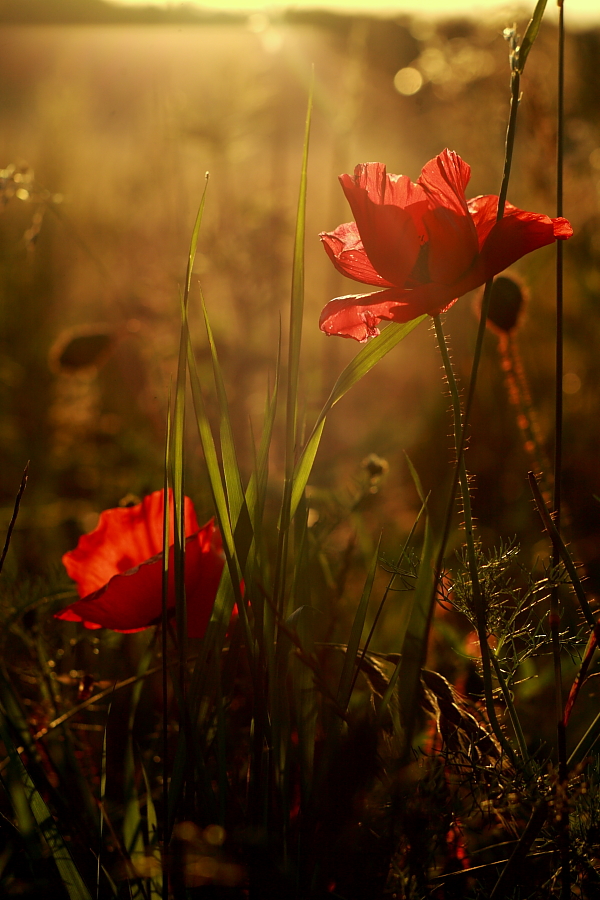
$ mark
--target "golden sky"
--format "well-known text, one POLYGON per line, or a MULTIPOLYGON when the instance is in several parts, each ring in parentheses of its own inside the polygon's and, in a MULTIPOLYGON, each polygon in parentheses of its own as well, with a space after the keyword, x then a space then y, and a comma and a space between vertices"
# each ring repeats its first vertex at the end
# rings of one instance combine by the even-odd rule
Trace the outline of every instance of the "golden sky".
MULTIPOLYGON (((534 9, 535 3, 531 0, 516 3, 511 0, 297 0, 293 3, 282 0, 206 0, 186 0, 187 5, 234 11, 238 10, 259 10, 280 9, 291 6, 298 8, 324 8, 342 11, 380 11, 390 13, 412 13, 420 16, 427 15, 445 15, 468 14, 484 18, 487 13, 501 11, 510 17, 516 11, 526 11, 534 9)), ((565 21, 575 25, 600 24, 600 0, 564 0, 565 10, 565 21)), ((179 5, 178 0, 110 0, 121 5, 142 5, 175 6, 179 5)), ((556 19, 556 0, 548 0, 546 16, 556 19)))

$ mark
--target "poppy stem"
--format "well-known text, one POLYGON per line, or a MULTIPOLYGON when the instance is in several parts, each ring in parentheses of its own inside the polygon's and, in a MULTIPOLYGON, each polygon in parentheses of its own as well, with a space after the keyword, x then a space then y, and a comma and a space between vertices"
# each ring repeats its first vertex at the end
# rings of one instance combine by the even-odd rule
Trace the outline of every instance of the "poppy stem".
MULTIPOLYGON (((563 254, 562 240, 556 241, 556 331, 554 489, 553 503, 555 527, 560 534, 561 520, 562 439, 563 421, 563 254)), ((563 700, 560 637, 560 606, 557 584, 552 587, 550 598, 550 622, 554 668, 558 763, 558 796, 563 795, 568 778, 568 764, 566 744, 566 728, 563 715, 563 700)), ((556 200, 558 217, 563 215, 564 95, 564 15, 563 0, 557 0, 559 9, 558 42, 557 127, 556 200)), ((570 850, 568 804, 559 804, 558 830, 561 861, 561 899, 566 900, 571 896, 570 850)), ((560 564, 560 550, 558 541, 554 539, 552 557, 553 570, 560 564)))
MULTIPOLYGON (((496 715, 492 679, 492 661, 488 641, 485 602, 479 579, 477 553, 470 499, 469 479, 466 469, 463 452, 457 462, 457 470, 462 493, 465 537, 477 631, 480 646, 486 708, 490 724, 499 743, 512 762, 516 764, 515 755, 503 732, 496 715)), ((464 430, 460 397, 440 317, 437 315, 433 317, 436 335, 452 400, 455 442, 458 455, 464 430)), ((510 716, 523 758, 527 760, 527 751, 519 721, 512 700, 508 707, 510 716)), ((510 695, 496 660, 495 671, 505 699, 510 695)))
MULTIPOLYGON (((446 509, 446 516, 436 564, 433 592, 435 598, 443 570, 444 556, 451 525, 455 498, 460 476, 460 468, 465 452, 466 438, 472 407, 487 321, 493 280, 489 280, 485 286, 481 306, 480 316, 466 401, 462 418, 462 426, 459 440, 457 434, 457 460, 450 493, 446 509)), ((512 164, 518 110, 520 99, 520 76, 524 62, 520 65, 517 44, 517 37, 514 33, 511 38, 511 93, 510 108, 505 145, 505 155, 502 180, 498 200, 497 221, 503 218, 512 164)), ((495 710, 485 697, 491 724, 497 736, 501 731, 495 716, 495 710)), ((472 576, 474 592, 478 590, 479 583, 476 571, 472 576)), ((482 645, 482 659, 485 659, 485 649, 482 645)), ((511 748, 510 755, 514 762, 514 754, 511 748)))

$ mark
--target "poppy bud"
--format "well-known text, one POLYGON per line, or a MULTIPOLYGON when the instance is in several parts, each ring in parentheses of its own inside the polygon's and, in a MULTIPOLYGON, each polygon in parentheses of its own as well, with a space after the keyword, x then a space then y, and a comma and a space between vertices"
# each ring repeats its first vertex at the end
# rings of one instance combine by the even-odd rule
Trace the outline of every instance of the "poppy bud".
POLYGON ((491 329, 500 335, 509 335, 517 328, 526 301, 527 293, 525 286, 513 276, 499 275, 493 280, 489 302, 487 322, 491 329))

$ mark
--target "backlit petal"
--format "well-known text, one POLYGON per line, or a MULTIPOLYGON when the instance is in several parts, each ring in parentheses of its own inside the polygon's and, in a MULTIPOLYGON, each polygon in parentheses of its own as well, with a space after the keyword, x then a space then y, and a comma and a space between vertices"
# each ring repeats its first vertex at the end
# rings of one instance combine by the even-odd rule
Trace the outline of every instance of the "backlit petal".
POLYGON ((498 204, 498 195, 481 195, 469 200, 467 205, 477 232, 479 249, 481 248, 496 220, 498 204))
MULTIPOLYGON (((144 629, 160 621, 162 614, 162 552, 126 572, 114 575, 103 587, 56 614, 57 618, 69 621, 81 621, 87 627, 105 627, 115 631, 128 633, 144 629)), ((194 638, 203 636, 212 610, 224 563, 219 534, 212 520, 186 541, 185 571, 186 596, 188 617, 188 636, 194 638)), ((169 573, 168 608, 173 610, 175 603, 174 576, 174 550, 171 546, 169 562, 169 573)))
POLYGON ((414 290, 404 290, 396 288, 368 294, 346 296, 337 298, 329 302, 321 312, 320 327, 326 334, 352 338, 360 342, 364 341, 379 334, 378 324, 382 320, 390 320, 400 323, 405 323, 425 313, 433 315, 443 311, 451 306, 455 301, 456 297, 449 286, 429 283, 414 290))
MULTIPOLYGON (((141 503, 131 507, 115 508, 101 512, 97 528, 80 538, 77 547, 63 556, 63 563, 70 577, 76 581, 79 595, 83 597, 104 586, 114 574, 128 570, 162 551, 163 539, 163 491, 156 491, 144 498, 141 503)), ((198 530, 198 524, 191 500, 186 497, 184 506, 186 536, 198 530)), ((171 544, 173 541, 173 525, 171 520, 171 544)))
POLYGON ((347 277, 366 284, 384 287, 392 286, 390 282, 386 281, 376 270, 369 259, 364 248, 355 222, 351 222, 340 225, 332 233, 321 233, 319 236, 329 257, 338 271, 347 277))
POLYGON ((477 234, 465 200, 464 192, 470 177, 470 167, 453 151, 445 150, 424 166, 419 181, 427 195, 429 208, 422 218, 429 238, 428 266, 431 280, 450 285, 469 270, 478 251, 477 234))
POLYGON ((545 215, 523 211, 507 203, 504 217, 491 227, 480 251, 481 262, 484 270, 484 281, 491 278, 531 251, 553 243, 557 239, 564 239, 572 235, 571 225, 564 219, 552 219, 545 215))
POLYGON ((363 245, 370 261, 381 277, 391 284, 403 286, 416 261, 422 240, 421 214, 426 208, 425 195, 421 189, 414 185, 404 176, 387 176, 384 165, 377 163, 368 163, 356 167, 354 176, 342 175, 340 181, 352 210, 363 245))
POLYGON ((429 202, 429 208, 444 207, 457 213, 466 215, 468 211, 465 196, 465 190, 470 178, 471 168, 456 152, 446 149, 437 156, 425 164, 417 183, 422 187, 426 194, 429 202))

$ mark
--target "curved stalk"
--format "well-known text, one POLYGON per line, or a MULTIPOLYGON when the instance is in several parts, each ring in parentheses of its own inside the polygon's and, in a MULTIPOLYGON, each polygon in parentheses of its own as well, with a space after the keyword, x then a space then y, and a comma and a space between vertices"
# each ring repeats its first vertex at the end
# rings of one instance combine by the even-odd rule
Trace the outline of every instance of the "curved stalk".
MULTIPOLYGON (((436 314, 433 318, 438 343, 452 400, 455 442, 457 453, 457 470, 460 483, 463 502, 464 525, 468 564, 472 588, 473 602, 475 609, 476 625, 480 647, 486 707, 489 720, 495 735, 503 749, 516 766, 516 760, 514 752, 503 733, 495 712, 491 666, 491 655, 487 640, 485 601, 479 579, 473 522, 471 508, 468 478, 464 458, 464 452, 460 453, 464 427, 460 397, 452 366, 440 317, 436 314)), ((514 731, 519 733, 520 727, 514 731)))

